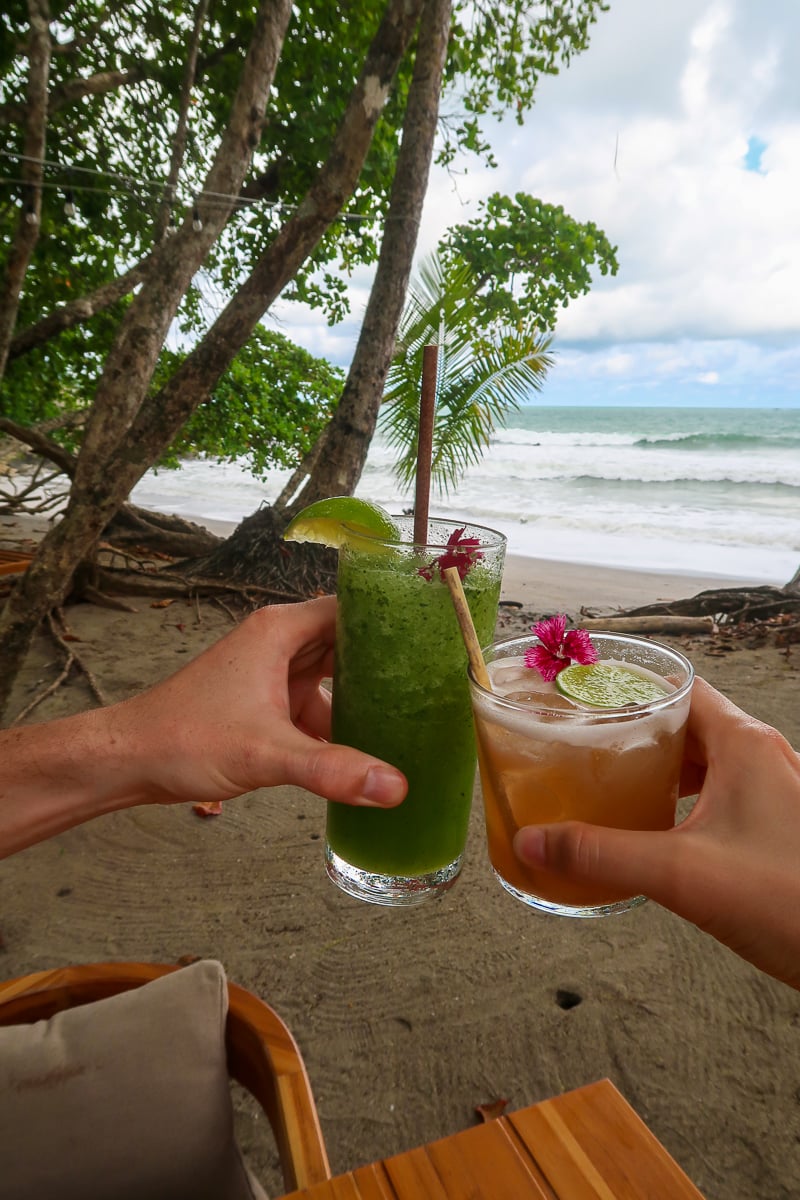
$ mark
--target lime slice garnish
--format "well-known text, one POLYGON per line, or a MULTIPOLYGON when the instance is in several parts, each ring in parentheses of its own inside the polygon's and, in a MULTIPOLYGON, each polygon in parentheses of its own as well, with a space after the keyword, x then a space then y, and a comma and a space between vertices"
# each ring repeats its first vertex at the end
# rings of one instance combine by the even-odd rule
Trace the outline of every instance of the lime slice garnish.
POLYGON ((597 708, 619 708, 631 705, 648 703, 660 699, 669 694, 669 688, 660 685, 654 680, 624 666, 601 662, 587 665, 573 664, 560 671, 555 680, 557 690, 574 701, 597 708))
POLYGON ((399 530, 388 513, 379 506, 352 496, 341 496, 322 499, 309 505, 294 517, 284 532, 284 539, 288 541, 316 543, 335 548, 339 547, 355 534, 363 537, 374 538, 384 541, 399 542, 400 538, 399 530))

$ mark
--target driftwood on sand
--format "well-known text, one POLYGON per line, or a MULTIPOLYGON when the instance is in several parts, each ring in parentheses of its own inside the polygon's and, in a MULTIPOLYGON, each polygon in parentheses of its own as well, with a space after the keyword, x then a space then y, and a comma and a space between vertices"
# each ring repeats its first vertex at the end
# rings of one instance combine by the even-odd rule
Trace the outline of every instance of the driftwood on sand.
POLYGON ((589 630, 603 630, 620 633, 646 634, 657 633, 672 635, 691 634, 695 635, 714 632, 717 626, 713 616, 676 616, 664 615, 638 616, 622 615, 596 618, 581 618, 581 626, 589 630))

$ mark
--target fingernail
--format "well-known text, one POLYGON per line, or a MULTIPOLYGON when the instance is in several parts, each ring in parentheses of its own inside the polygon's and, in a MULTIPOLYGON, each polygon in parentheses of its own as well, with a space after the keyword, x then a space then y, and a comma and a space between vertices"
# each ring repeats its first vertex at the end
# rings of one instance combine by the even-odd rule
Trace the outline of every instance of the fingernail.
POLYGON ((546 838, 544 829, 533 827, 527 827, 518 831, 514 838, 513 845, 515 855, 523 861, 534 866, 544 866, 546 861, 546 838))
POLYGON ((360 804, 384 807, 393 806, 401 802, 405 795, 406 785, 403 776, 391 767, 373 766, 368 771, 365 777, 360 796, 356 802, 360 804))

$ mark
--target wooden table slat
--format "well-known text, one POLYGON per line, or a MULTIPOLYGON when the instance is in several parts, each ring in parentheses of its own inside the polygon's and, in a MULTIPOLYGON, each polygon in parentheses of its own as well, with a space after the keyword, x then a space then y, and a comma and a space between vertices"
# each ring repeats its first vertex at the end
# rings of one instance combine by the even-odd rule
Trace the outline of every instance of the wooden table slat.
POLYGON ((524 1151, 510 1134, 501 1120, 492 1120, 486 1124, 430 1144, 427 1151, 449 1195, 461 1195, 489 1200, 517 1200, 522 1196, 535 1200, 548 1200, 548 1196, 537 1179, 538 1171, 524 1151))
POLYGON ((330 1196, 335 1200, 361 1200, 360 1193, 357 1185, 352 1174, 335 1178, 331 1181, 332 1185, 330 1196))
POLYGON ((670 1196, 670 1200, 703 1200, 700 1193, 609 1080, 604 1080, 509 1115, 508 1119, 524 1141, 557 1195, 576 1200, 640 1200, 644 1197, 670 1196))
POLYGON ((384 1163, 372 1163, 356 1169, 351 1173, 355 1183, 359 1200, 396 1200, 397 1194, 389 1181, 384 1163))
POLYGON ((385 1159, 383 1164, 394 1189, 394 1195, 403 1196, 424 1196, 428 1200, 447 1200, 448 1194, 433 1163, 426 1148, 420 1147, 404 1154, 385 1159))
POLYGON ((361 1200, 357 1186, 351 1173, 347 1173, 324 1182, 313 1185, 307 1189, 303 1189, 290 1193, 291 1197, 301 1197, 305 1200, 361 1200))

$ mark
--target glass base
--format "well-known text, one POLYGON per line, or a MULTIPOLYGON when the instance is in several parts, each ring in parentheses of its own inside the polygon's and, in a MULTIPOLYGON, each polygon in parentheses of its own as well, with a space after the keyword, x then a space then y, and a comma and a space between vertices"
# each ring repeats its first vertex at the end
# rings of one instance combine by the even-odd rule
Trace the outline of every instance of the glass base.
POLYGON ((639 906, 646 901, 646 897, 641 895, 601 905, 580 905, 574 906, 546 900, 520 890, 509 883, 493 868, 494 874, 504 889, 523 904, 540 911, 557 915, 581 918, 597 918, 622 913, 639 906))
POLYGON ((325 865, 328 876, 336 886, 349 895, 366 902, 387 906, 406 906, 418 904, 444 893, 454 884, 461 870, 463 855, 438 870, 418 876, 386 875, 369 871, 353 866, 338 855, 326 843, 325 854, 325 865))

